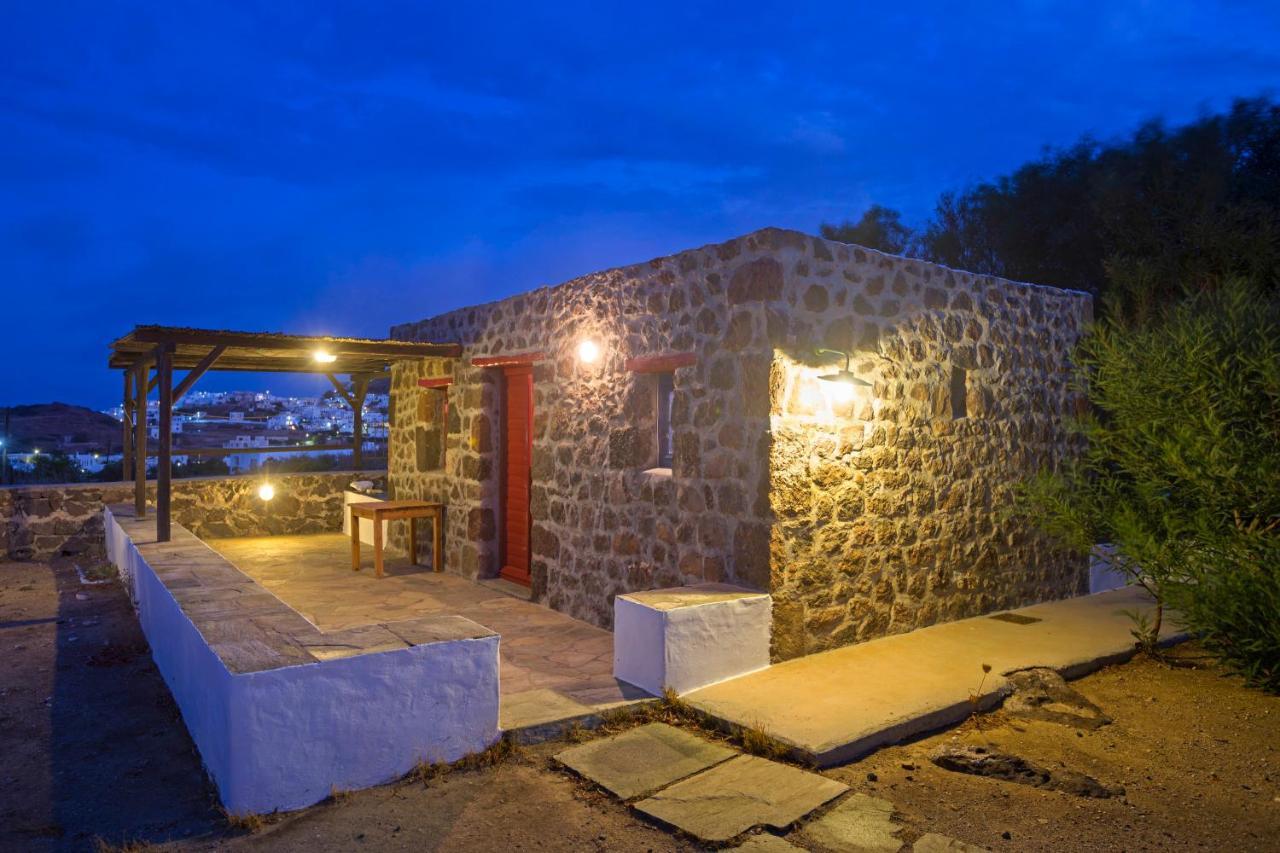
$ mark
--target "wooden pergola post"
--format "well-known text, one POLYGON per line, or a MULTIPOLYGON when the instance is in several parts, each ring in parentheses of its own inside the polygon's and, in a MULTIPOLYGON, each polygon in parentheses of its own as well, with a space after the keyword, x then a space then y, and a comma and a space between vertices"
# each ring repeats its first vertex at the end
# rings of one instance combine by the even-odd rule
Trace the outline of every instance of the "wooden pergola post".
POLYGON ((173 358, 174 346, 170 343, 161 343, 156 349, 159 390, 157 475, 157 542, 168 542, 171 538, 171 468, 172 446, 173 375, 173 358))
POLYGON ((353 470, 361 470, 363 466, 363 408, 367 393, 369 382, 368 377, 356 375, 353 379, 354 389, 354 397, 353 408, 354 412, 353 425, 353 470))
POLYGON ((128 370, 122 371, 124 384, 123 395, 122 422, 122 480, 127 481, 132 478, 133 452, 133 423, 131 418, 132 406, 132 386, 133 370, 128 370))
POLYGON ((146 510, 147 431, 147 405, 149 361, 142 359, 135 365, 134 390, 135 399, 134 406, 134 471, 135 493, 135 513, 137 518, 145 518, 146 510))

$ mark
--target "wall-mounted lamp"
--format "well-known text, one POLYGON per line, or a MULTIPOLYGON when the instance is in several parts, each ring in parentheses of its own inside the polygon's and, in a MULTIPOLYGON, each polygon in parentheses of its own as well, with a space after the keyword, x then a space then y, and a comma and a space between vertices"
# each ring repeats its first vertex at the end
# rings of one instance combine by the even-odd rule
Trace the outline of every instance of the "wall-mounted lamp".
POLYGON ((264 501, 270 501, 274 496, 274 486, 269 482, 265 482, 258 488, 258 497, 264 501))
POLYGON ((847 402, 853 399, 855 388, 864 387, 871 387, 872 383, 865 381, 852 372, 850 368, 851 354, 847 352, 830 349, 817 349, 816 355, 833 354, 842 356, 846 359, 844 368, 833 373, 819 376, 820 380, 831 383, 830 388, 832 398, 838 402, 847 402))
POLYGON ((600 356, 600 347, 595 341, 588 339, 580 342, 577 351, 577 356, 580 362, 587 364, 593 364, 597 362, 600 356))
POLYGON ((335 362, 337 358, 336 355, 323 350, 318 350, 313 353, 313 357, 316 362, 326 364, 335 362))

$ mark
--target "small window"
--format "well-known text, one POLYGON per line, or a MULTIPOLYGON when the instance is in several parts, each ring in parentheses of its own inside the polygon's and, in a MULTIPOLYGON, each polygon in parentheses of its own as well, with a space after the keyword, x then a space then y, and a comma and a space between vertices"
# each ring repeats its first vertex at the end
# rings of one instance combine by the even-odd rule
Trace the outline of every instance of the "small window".
POLYGON ((417 465, 419 471, 438 470, 445 467, 445 453, 449 414, 448 395, 447 389, 443 389, 425 391, 419 398, 418 407, 418 422, 415 429, 415 437, 417 465))
POLYGON ((656 407, 657 449, 657 468, 671 468, 673 463, 674 449, 674 434, 671 415, 674 396, 674 375, 669 373, 656 373, 657 403, 656 407))
POLYGON ((953 419, 962 419, 967 417, 967 369, 953 366, 951 370, 950 395, 952 413, 953 419))

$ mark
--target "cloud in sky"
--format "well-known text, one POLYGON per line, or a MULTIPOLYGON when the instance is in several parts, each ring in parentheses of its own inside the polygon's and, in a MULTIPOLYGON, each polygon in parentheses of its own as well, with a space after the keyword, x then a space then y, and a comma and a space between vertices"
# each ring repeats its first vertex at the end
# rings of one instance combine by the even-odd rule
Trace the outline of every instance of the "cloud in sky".
MULTIPOLYGON (((0 403, 60 399, 106 404, 119 383, 104 367, 107 341, 139 322, 382 335, 390 324, 776 224, 813 231, 821 221, 851 217, 873 202, 901 208, 911 220, 927 215, 938 192, 1007 171, 1047 146, 1121 134, 1151 116, 1177 121, 1280 86, 1280 12, 1271 4, 1173 2, 1093 3, 738 4, 717 9, 672 5, 332 3, 18 4, 0 32, 0 256, 5 278, 5 356, 40 359, 51 368, 37 377, 11 370, 0 385, 0 403)), ((202 388, 245 381, 210 377, 202 388)))

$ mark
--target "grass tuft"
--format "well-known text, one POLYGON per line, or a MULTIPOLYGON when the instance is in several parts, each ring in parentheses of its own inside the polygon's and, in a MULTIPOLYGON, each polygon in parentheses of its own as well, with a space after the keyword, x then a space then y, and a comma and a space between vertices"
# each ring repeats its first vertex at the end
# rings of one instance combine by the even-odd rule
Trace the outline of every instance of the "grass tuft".
POLYGON ((266 825, 265 817, 259 813, 249 812, 238 814, 223 809, 222 812, 225 820, 232 829, 252 833, 259 831, 266 825))
POLYGON ((786 744, 769 734, 762 724, 758 722, 753 725, 737 729, 732 739, 738 743, 743 750, 749 754, 772 760, 782 759, 788 757, 791 750, 786 744))
POLYGON ((96 836, 93 840, 93 850, 97 853, 142 853, 154 849, 150 843, 136 840, 123 842, 119 846, 96 836))
POLYGON ((521 748, 512 738, 504 736, 484 750, 466 755, 452 763, 421 760, 405 777, 406 781, 428 784, 453 772, 476 770, 499 765, 522 754, 521 748))

